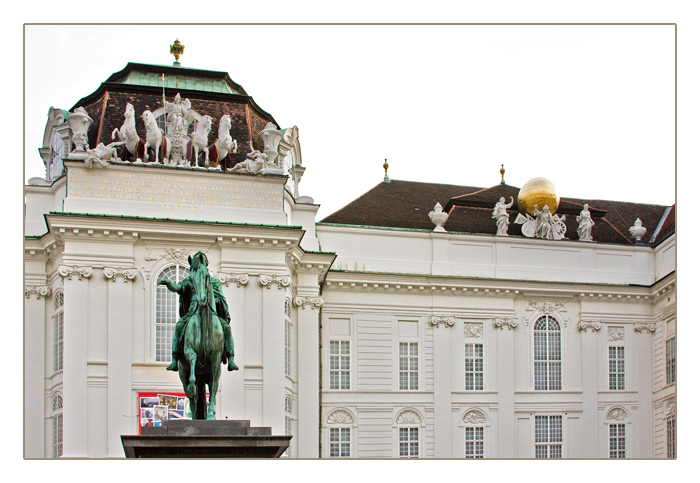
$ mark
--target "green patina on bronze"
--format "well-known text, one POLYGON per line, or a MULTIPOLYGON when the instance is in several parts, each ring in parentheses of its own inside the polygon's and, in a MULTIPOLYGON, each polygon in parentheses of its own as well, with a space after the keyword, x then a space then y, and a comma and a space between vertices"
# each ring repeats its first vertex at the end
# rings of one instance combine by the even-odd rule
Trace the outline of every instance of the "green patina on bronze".
POLYGON ((222 363, 227 365, 229 371, 239 370, 234 361, 234 345, 231 333, 229 312, 220 281, 209 274, 207 256, 198 251, 193 257, 188 257, 190 268, 189 276, 177 284, 163 279, 157 284, 164 285, 171 291, 179 294, 179 311, 180 319, 177 323, 172 341, 173 360, 166 370, 178 371, 185 393, 189 399, 192 419, 215 419, 216 396, 222 363), (210 397, 208 410, 205 386, 208 386, 210 397))

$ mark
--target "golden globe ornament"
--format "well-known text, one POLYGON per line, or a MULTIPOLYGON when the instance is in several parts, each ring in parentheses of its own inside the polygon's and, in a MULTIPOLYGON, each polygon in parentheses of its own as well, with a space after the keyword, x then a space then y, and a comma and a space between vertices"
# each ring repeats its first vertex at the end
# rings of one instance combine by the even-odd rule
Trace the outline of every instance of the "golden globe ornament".
POLYGON ((547 205, 551 213, 555 214, 558 208, 560 199, 556 192, 555 184, 547 178, 540 177, 531 179, 521 188, 517 198, 518 208, 520 212, 534 217, 534 210, 536 205, 538 210, 542 210, 545 205, 547 205))

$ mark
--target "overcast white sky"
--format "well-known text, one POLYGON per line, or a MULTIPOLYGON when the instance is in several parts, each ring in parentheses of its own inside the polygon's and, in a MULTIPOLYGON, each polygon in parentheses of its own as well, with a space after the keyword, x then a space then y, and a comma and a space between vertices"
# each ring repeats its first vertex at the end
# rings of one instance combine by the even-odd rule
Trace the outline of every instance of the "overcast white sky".
POLYGON ((171 65, 169 46, 177 37, 185 45, 182 66, 225 71, 251 95, 261 108, 272 114, 282 128, 298 125, 306 173, 300 185, 301 194, 312 196, 321 206, 320 217, 332 213, 382 181, 384 158, 389 159, 389 178, 485 187, 499 183, 501 163, 505 165, 507 183, 519 187, 531 178, 543 176, 553 180, 560 196, 671 204, 675 198, 674 27, 661 25, 529 25, 233 26, 72 26, 29 25, 25 31, 25 78, 27 95, 25 99, 25 179, 45 175, 39 152, 49 106, 68 109, 129 62, 171 65), (57 52, 71 52, 68 70, 65 57, 57 52))

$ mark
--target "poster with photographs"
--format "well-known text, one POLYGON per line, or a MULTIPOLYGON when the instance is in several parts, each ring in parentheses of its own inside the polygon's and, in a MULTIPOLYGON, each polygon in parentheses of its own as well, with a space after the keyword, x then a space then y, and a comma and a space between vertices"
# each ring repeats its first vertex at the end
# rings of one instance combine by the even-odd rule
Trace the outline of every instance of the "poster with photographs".
POLYGON ((138 397, 139 399, 139 435, 142 427, 147 427, 160 426, 163 421, 178 419, 191 419, 187 416, 189 408, 189 401, 185 394, 161 393, 140 393, 138 397))

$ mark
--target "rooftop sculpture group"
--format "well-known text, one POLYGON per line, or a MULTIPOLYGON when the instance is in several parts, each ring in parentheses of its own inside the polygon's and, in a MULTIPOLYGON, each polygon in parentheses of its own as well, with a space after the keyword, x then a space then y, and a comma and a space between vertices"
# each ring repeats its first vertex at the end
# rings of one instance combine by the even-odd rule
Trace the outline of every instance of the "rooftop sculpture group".
MULTIPOLYGON (((171 166, 217 168, 228 153, 238 153, 238 143, 230 134, 232 123, 230 114, 223 115, 218 124, 218 137, 212 145, 208 142, 215 119, 208 115, 200 115, 193 110, 191 100, 181 98, 179 92, 171 103, 163 96, 165 130, 161 129, 153 111, 146 110, 140 116, 146 131, 145 140, 138 135, 135 109, 131 103, 127 103, 122 126, 111 133, 114 142, 106 146, 102 143, 91 150, 88 145, 87 131, 94 122, 83 107, 77 107, 68 119, 73 135, 72 140, 75 147, 69 159, 84 159, 87 167, 107 167, 110 162, 130 161, 140 163, 157 163, 171 166)), ((251 141, 248 159, 226 170, 239 173, 256 174, 283 174, 278 147, 284 136, 275 124, 269 122, 257 136, 264 146, 263 152, 254 149, 251 141)), ((296 127, 291 130, 296 133, 296 127)))

